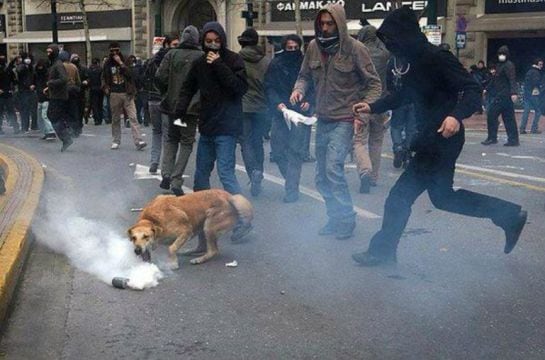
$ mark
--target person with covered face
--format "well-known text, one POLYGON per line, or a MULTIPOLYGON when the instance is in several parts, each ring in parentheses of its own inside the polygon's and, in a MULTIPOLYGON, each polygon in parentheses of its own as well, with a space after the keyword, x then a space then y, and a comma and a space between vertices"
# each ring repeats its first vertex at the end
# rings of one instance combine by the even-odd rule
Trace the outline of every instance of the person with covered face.
POLYGON ((183 30, 179 46, 170 50, 164 57, 156 73, 156 81, 164 97, 159 107, 166 107, 167 114, 161 114, 161 118, 167 116, 161 170, 162 180, 160 184, 161 188, 172 191, 177 196, 184 195, 183 186, 183 176, 193 149, 198 121, 199 103, 197 94, 193 97, 192 102, 183 119, 183 123, 174 123, 175 118, 170 118, 168 113, 175 108, 182 85, 186 79, 192 67, 193 62, 201 58, 204 54, 201 49, 199 39, 199 30, 194 26, 190 25, 183 30))
POLYGON ((464 145, 464 129, 462 121, 480 108, 480 87, 452 53, 429 43, 420 29, 416 15, 409 7, 403 7, 388 15, 376 34, 396 59, 395 74, 399 87, 384 98, 372 103, 360 103, 354 106, 354 113, 381 113, 389 109, 395 109, 406 103, 415 103, 418 132, 412 141, 411 150, 415 153, 407 168, 397 181, 386 200, 381 230, 372 237, 367 252, 353 254, 353 259, 364 266, 374 266, 396 261, 398 243, 408 221, 414 201, 426 190, 435 207, 450 212, 474 217, 490 219, 505 232, 506 239, 504 253, 510 253, 516 244, 526 222, 527 214, 519 205, 493 197, 461 189, 456 191, 452 188, 456 161, 464 145))
POLYGON ((20 132, 18 123, 16 119, 15 112, 13 105, 13 93, 15 86, 15 75, 8 65, 6 55, 0 55, 0 135, 5 134, 2 127, 4 118, 4 115, 9 125, 13 128, 13 132, 16 134, 20 132))
POLYGON ((507 134, 508 140, 503 146, 519 146, 519 135, 515 117, 514 104, 518 99, 518 89, 517 87, 515 65, 509 59, 510 56, 508 47, 504 45, 499 48, 497 53, 498 61, 495 74, 491 77, 487 93, 490 104, 487 113, 487 119, 488 137, 480 144, 485 145, 490 145, 498 143, 498 134, 499 116, 501 115, 507 134))
POLYGON ((32 59, 28 53, 24 52, 21 55, 22 61, 15 68, 17 79, 17 89, 18 103, 21 121, 21 131, 26 132, 38 129, 35 109, 36 107, 36 103, 35 86, 33 82, 34 78, 34 68, 32 63, 32 59))
POLYGON ((259 37, 255 29, 249 28, 238 37, 238 41, 242 48, 239 54, 243 58, 247 75, 248 85, 248 90, 244 95, 242 101, 244 117, 243 119, 242 154, 247 174, 250 180, 251 193, 254 197, 259 195, 262 189, 264 154, 263 139, 267 134, 270 125, 270 121, 267 110, 267 104, 264 85, 264 77, 270 62, 262 47, 258 45, 259 37))
POLYGON ((530 110, 535 110, 534 118, 531 127, 531 133, 536 134, 540 134, 539 123, 541 116, 541 107, 540 105, 543 97, 542 80, 543 76, 542 73, 544 62, 542 58, 536 58, 533 62, 532 66, 525 75, 524 88, 524 111, 521 119, 520 128, 520 134, 526 134, 526 128, 529 117, 530 110))
POLYGON ((102 124, 104 117, 103 108, 104 94, 102 90, 101 84, 102 72, 102 67, 100 64, 100 59, 94 58, 91 65, 88 70, 88 85, 89 89, 90 101, 90 106, 94 122, 94 125, 98 126, 102 124))
POLYGON ((44 90, 47 86, 48 76, 48 62, 44 59, 39 59, 35 67, 34 76, 34 83, 36 87, 36 91, 38 102, 37 109, 38 121, 39 125, 43 132, 42 140, 54 140, 56 137, 54 129, 47 115, 49 100, 47 96, 44 92, 44 90))
POLYGON ((42 91, 49 97, 49 103, 47 112, 47 116, 50 120, 58 137, 62 140, 61 152, 65 151, 69 146, 73 144, 72 133, 69 125, 70 119, 68 107, 68 74, 62 61, 59 57, 59 48, 57 44, 49 44, 46 50, 50 64, 48 75, 47 87, 42 91))
POLYGON ((183 119, 187 112, 193 96, 200 90, 199 138, 197 150, 196 169, 194 177, 194 191, 210 189, 210 176, 215 164, 221 182, 225 190, 232 194, 238 194, 241 190, 235 174, 236 154, 236 146, 237 138, 242 134, 242 98, 248 88, 244 63, 240 55, 228 49, 226 45, 226 35, 222 26, 216 22, 207 22, 203 28, 203 40, 202 45, 205 54, 195 61, 182 87, 174 115, 174 119, 183 119))
POLYGON ((310 42, 302 64, 298 79, 294 87, 290 100, 292 105, 308 101, 308 92, 313 86, 316 94, 316 112, 318 119, 316 134, 316 157, 317 163, 316 186, 325 201, 329 220, 326 225, 319 230, 319 235, 334 235, 339 239, 345 239, 352 236, 355 225, 355 213, 344 171, 345 158, 353 147, 354 122, 357 117, 352 112, 352 106, 361 101, 373 102, 381 96, 381 84, 367 48, 361 43, 349 36, 344 8, 339 4, 329 4, 319 11, 315 20, 315 28, 316 38, 310 42))
POLYGON ((302 166, 306 152, 306 146, 305 137, 310 127, 304 124, 288 127, 283 117, 283 109, 290 109, 307 115, 310 110, 310 104, 305 101, 300 104, 292 105, 289 100, 293 87, 297 79, 300 67, 303 61, 302 41, 299 36, 292 34, 282 38, 282 50, 271 62, 265 75, 265 89, 270 110, 273 114, 271 132, 271 146, 275 161, 285 181, 285 195, 283 199, 284 203, 292 203, 299 200, 299 186, 302 166))
POLYGON ((119 149, 121 142, 121 114, 125 113, 130 123, 133 142, 137 150, 142 150, 148 145, 142 138, 136 116, 135 98, 136 94, 136 87, 131 69, 126 65, 118 43, 114 42, 109 45, 110 55, 104 66, 102 76, 102 84, 104 93, 109 96, 111 115, 112 133, 113 139, 111 149, 115 150, 119 149))

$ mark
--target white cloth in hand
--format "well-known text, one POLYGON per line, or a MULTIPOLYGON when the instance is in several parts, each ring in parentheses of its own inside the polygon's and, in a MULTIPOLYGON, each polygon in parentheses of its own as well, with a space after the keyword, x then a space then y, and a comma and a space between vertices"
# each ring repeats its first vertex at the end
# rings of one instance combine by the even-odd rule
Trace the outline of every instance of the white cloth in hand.
POLYGON ((313 116, 312 117, 308 117, 301 114, 295 111, 284 108, 282 111, 284 119, 286 120, 287 125, 290 130, 291 128, 291 124, 300 125, 298 124, 312 125, 317 122, 317 118, 313 116))

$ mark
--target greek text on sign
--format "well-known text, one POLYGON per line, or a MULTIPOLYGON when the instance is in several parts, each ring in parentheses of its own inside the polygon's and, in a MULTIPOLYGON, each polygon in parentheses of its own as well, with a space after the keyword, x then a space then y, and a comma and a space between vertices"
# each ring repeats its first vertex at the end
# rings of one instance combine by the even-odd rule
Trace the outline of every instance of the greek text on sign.
MULTIPOLYGON (((316 10, 321 9, 330 3, 338 3, 344 6, 346 1, 341 0, 335 1, 337 0, 328 0, 324 1, 300 1, 300 10, 316 10)), ((276 6, 277 11, 295 11, 295 2, 280 2, 276 6)))

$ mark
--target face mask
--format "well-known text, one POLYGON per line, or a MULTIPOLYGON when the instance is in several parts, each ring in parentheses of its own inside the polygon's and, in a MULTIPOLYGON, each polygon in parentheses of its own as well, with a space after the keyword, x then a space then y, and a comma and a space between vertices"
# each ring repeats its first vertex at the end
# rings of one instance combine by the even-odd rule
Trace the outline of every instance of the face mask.
POLYGON ((340 43, 338 35, 334 35, 326 38, 322 37, 317 37, 317 40, 320 45, 321 49, 327 53, 332 54, 336 53, 339 47, 340 43))
POLYGON ((210 43, 212 44, 205 44, 205 50, 207 51, 218 52, 220 50, 221 46, 221 45, 214 43, 210 43))
POLYGON ((28 65, 32 64, 31 63, 31 59, 27 58, 25 60, 24 58, 24 63, 28 65))
POLYGON ((498 60, 501 62, 505 62, 507 58, 506 55, 502 54, 498 56, 498 60))
POLYGON ((283 56, 289 61, 295 61, 298 59, 302 58, 302 54, 300 50, 285 50, 283 54, 284 54, 283 56))
POLYGON ((80 61, 81 60, 76 58, 72 60, 72 63, 75 65, 79 65, 80 61))

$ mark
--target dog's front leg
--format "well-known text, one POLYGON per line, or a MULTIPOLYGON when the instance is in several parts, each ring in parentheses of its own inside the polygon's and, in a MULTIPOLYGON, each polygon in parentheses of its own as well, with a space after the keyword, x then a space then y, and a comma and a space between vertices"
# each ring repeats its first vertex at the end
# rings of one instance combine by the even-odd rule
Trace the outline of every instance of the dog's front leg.
POLYGON ((168 260, 169 266, 171 270, 176 270, 179 268, 179 264, 177 256, 177 250, 181 248, 191 237, 192 234, 189 232, 185 232, 181 234, 176 238, 176 240, 168 247, 168 251, 169 253, 168 260))

